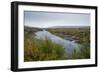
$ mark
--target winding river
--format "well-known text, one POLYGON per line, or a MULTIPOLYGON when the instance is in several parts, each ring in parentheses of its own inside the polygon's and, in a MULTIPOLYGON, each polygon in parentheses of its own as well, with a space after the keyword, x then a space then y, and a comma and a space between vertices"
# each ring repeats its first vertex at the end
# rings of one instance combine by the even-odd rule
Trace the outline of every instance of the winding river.
POLYGON ((73 49, 75 49, 79 50, 79 46, 81 46, 73 40, 74 41, 66 40, 64 39, 49 32, 45 30, 41 31, 39 31, 34 34, 36 34, 36 38, 41 39, 45 39, 45 37, 49 38, 51 40, 56 43, 62 45, 65 49, 66 47, 66 50, 69 54, 72 53, 73 49))

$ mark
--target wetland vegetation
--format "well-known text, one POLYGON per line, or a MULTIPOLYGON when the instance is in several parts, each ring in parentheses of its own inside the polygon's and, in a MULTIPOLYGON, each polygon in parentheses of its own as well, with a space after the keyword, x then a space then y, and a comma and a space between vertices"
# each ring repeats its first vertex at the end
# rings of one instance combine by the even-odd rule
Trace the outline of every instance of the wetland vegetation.
MULTIPOLYGON (((57 39, 64 40, 66 41, 67 39, 70 43, 70 44, 74 43, 76 44, 80 44, 79 49, 79 51, 75 46, 72 50, 70 54, 68 50, 66 50, 67 48, 68 47, 63 47, 65 46, 54 41, 53 42, 53 38, 46 36, 43 38, 39 37, 41 38, 36 38, 37 34, 36 36, 36 33, 44 30, 45 29, 37 28, 36 28, 24 26, 24 60, 25 62, 32 61, 40 61, 55 60, 60 60, 75 59, 86 59, 90 58, 90 28, 88 27, 84 27, 78 28, 80 27, 74 28, 46 28, 45 30, 51 35, 53 36, 51 37, 57 37, 57 39)), ((67 44, 65 45, 67 46, 67 44)))

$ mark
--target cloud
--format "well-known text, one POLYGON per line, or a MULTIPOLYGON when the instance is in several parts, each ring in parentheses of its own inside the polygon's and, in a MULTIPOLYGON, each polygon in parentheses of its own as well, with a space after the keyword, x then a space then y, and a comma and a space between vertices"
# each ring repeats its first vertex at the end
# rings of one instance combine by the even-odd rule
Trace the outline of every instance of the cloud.
POLYGON ((25 17, 24 15, 25 18, 24 19, 25 25, 35 27, 42 27, 40 28, 44 27, 59 26, 89 26, 90 24, 90 14, 86 14, 74 13, 64 13, 50 12, 38 12, 34 11, 36 12, 32 11, 34 12, 30 11, 25 11, 24 13, 25 17))

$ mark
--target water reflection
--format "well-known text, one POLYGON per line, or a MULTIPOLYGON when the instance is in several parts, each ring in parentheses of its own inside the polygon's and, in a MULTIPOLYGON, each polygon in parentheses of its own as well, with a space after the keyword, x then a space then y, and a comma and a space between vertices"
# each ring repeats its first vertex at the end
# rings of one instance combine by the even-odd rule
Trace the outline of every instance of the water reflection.
POLYGON ((35 38, 41 39, 45 39, 45 37, 46 37, 56 43, 62 45, 65 49, 66 47, 66 51, 69 53, 72 53, 72 50, 75 49, 79 50, 79 46, 81 46, 73 40, 74 41, 66 40, 64 39, 49 32, 45 30, 41 31, 39 31, 34 34, 36 34, 35 38))

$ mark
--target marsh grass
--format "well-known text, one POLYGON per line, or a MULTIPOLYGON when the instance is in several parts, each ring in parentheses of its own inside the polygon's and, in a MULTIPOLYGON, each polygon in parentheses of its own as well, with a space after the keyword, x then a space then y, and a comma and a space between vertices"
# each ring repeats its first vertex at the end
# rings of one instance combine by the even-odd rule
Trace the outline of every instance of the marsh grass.
MULTIPOLYGON (((25 31, 24 34, 24 60, 25 62, 34 61, 41 61, 60 60, 76 59, 86 59, 90 58, 90 33, 89 29, 74 29, 76 30, 72 29, 48 29, 47 31, 51 32, 51 33, 63 38, 67 35, 69 35, 71 38, 71 36, 75 36, 79 38, 79 44, 83 45, 82 46, 81 48, 80 46, 80 51, 78 51, 75 49, 73 50, 71 54, 69 54, 67 53, 65 48, 62 45, 55 43, 48 38, 46 36, 45 39, 39 39, 35 38, 35 32, 36 30, 34 31, 30 29, 27 30, 27 28, 23 31, 25 31)), ((38 31, 41 29, 37 30, 38 31)))
POLYGON ((48 29, 48 31, 54 34, 63 38, 67 36, 66 35, 70 37, 74 36, 78 38, 79 42, 77 43, 81 44, 80 51, 77 51, 76 48, 73 50, 71 56, 68 57, 68 59, 86 59, 90 58, 90 28, 77 29, 73 29, 59 28, 51 28, 53 29, 48 29))
POLYGON ((46 37, 45 39, 40 39, 32 38, 34 39, 26 38, 25 37, 24 43, 25 41, 24 48, 24 61, 37 61, 52 60, 62 60, 66 58, 67 56, 67 52, 66 54, 65 48, 62 48, 64 47, 60 45, 53 42, 46 37))

